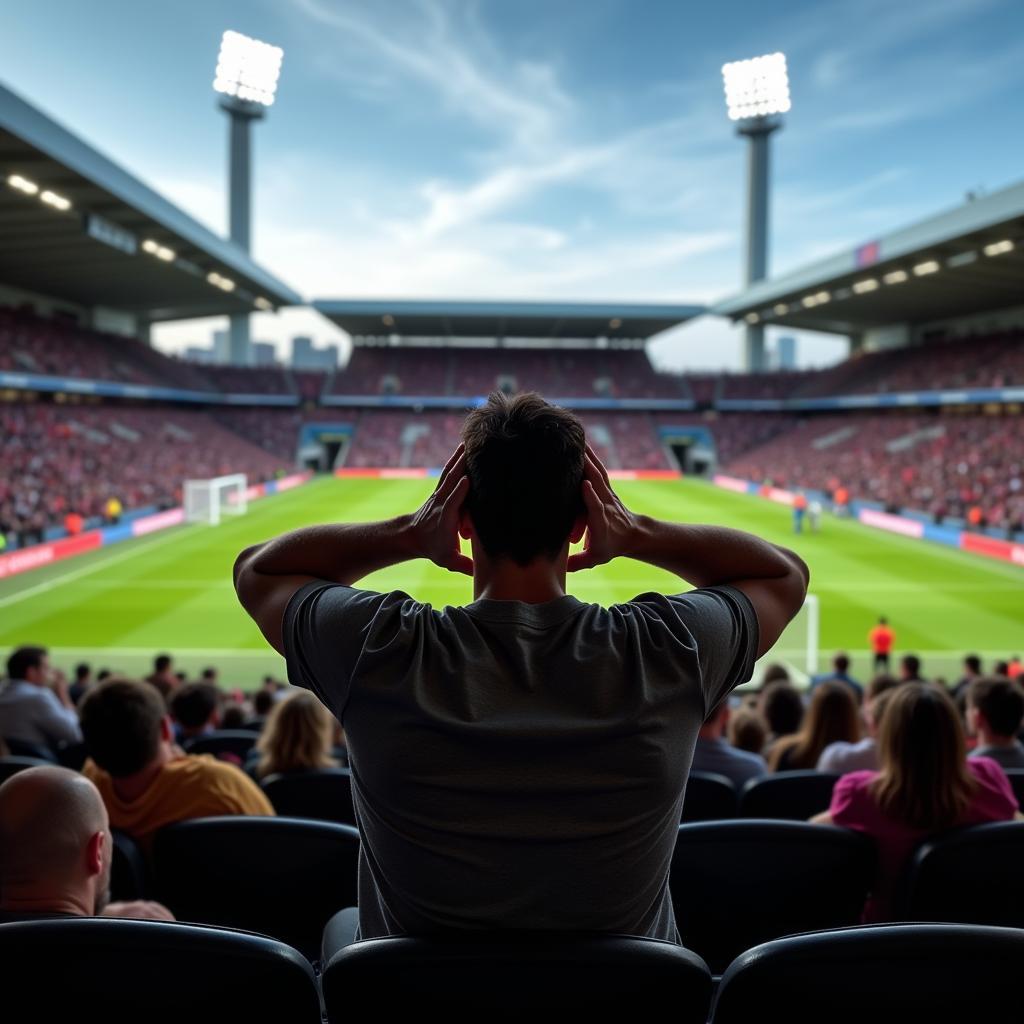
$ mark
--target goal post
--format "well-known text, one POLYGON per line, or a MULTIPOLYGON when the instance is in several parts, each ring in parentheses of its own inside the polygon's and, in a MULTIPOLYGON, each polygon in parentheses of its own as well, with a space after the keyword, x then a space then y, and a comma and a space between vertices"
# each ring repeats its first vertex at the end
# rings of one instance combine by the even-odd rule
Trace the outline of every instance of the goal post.
POLYGON ((779 662, 801 674, 805 672, 808 677, 815 675, 819 671, 820 639, 820 609, 818 595, 807 593, 803 606, 784 630, 778 641, 762 660, 764 664, 779 662))
POLYGON ((184 513, 186 522, 201 522, 216 526, 224 515, 243 515, 247 510, 247 498, 248 482, 245 474, 233 474, 210 479, 186 480, 184 484, 184 513))

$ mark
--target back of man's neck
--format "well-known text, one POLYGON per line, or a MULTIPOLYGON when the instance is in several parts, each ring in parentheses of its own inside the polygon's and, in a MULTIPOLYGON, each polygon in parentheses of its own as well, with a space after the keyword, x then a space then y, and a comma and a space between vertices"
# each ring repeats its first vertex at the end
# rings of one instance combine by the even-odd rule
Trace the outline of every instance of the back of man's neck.
POLYGON ((1000 736, 986 732, 979 732, 979 747, 998 748, 1007 748, 1014 747, 1018 742, 1016 736, 1000 736))
POLYGON ((554 564, 547 562, 536 562, 524 567, 509 561, 503 561, 474 577, 474 597, 478 600, 518 601, 535 604, 551 601, 566 596, 564 571, 559 573, 554 564))
POLYGON ((117 777, 112 780, 115 793, 119 799, 130 802, 142 795, 152 784, 163 768, 172 758, 170 750, 166 745, 162 744, 157 758, 142 770, 129 776, 117 777))
POLYGON ((28 893, 6 892, 0 904, 0 912, 7 914, 24 914, 84 916, 91 916, 92 910, 87 905, 87 901, 84 895, 69 893, 50 893, 45 895, 28 893))

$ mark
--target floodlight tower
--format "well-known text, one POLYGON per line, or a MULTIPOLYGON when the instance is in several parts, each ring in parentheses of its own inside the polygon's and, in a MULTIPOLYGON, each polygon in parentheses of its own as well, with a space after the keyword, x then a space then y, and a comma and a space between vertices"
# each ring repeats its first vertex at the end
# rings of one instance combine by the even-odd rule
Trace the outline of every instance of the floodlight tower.
MULTIPOLYGON (((737 123, 737 133, 748 138, 747 245, 745 283, 749 285, 766 277, 768 269, 769 185, 769 140, 772 133, 782 127, 781 115, 791 108, 786 58, 781 52, 725 64, 722 69, 729 118, 737 123)), ((745 327, 745 362, 747 371, 760 371, 766 367, 763 324, 748 322, 745 327)))
MULTIPOLYGON (((266 109, 273 104, 283 56, 283 49, 232 31, 225 31, 222 38, 214 83, 214 90, 222 95, 218 104, 229 116, 229 237, 248 253, 251 245, 251 124, 265 116, 266 109)), ((249 364, 251 351, 248 313, 230 316, 229 359, 232 364, 249 364)))

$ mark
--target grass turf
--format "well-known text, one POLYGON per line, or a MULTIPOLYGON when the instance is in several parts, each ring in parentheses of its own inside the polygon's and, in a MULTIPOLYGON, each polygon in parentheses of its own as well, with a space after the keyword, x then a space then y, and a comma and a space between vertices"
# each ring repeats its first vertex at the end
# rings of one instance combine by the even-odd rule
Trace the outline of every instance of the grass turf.
MULTIPOLYGON (((183 526, 0 582, 0 648, 25 643, 45 643, 63 668, 80 659, 135 675, 148 668, 154 653, 167 649, 190 674, 209 664, 221 667, 223 683, 252 688, 266 672, 284 678, 283 664, 236 602, 231 585, 231 564, 240 549, 294 527, 318 522, 374 520, 415 508, 434 485, 430 480, 325 479, 252 505, 244 517, 229 518, 218 527, 183 526)), ((888 616, 897 633, 897 653, 911 650, 923 656, 928 673, 954 679, 963 653, 976 650, 988 661, 1024 650, 1024 570, 947 548, 876 531, 853 522, 824 517, 821 533, 794 537, 789 509, 693 481, 619 482, 621 498, 636 510, 667 519, 717 523, 747 529, 798 550, 812 568, 812 590, 820 601, 822 666, 834 649, 845 648, 854 656, 854 675, 869 675, 866 635, 880 613, 888 616)), ((672 575, 629 560, 621 560, 569 578, 569 590, 583 600, 612 604, 647 590, 683 590, 672 575)), ((387 569, 361 582, 370 589, 402 589, 437 606, 472 601, 470 581, 420 560, 387 569)), ((804 633, 797 627, 784 637, 776 654, 802 668, 804 633)))

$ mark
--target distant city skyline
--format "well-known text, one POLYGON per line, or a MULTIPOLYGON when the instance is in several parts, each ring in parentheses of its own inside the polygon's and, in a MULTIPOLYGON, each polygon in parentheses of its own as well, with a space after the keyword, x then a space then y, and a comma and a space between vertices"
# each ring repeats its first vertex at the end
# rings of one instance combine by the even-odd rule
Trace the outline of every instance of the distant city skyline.
MULTIPOLYGON (((788 57, 794 106, 774 144, 771 270, 776 273, 855 245, 1019 179, 1024 161, 1019 102, 1024 88, 1024 5, 1017 0, 788 0, 769 6, 745 0, 699 8, 663 0, 568 0, 486 4, 462 0, 185 0, 169 7, 118 0, 89 5, 64 0, 36 0, 7 21, 0 42, 4 82, 218 232, 226 232, 226 128, 211 87, 220 34, 231 27, 284 48, 279 98, 255 133, 254 256, 306 297, 477 298, 709 303, 740 290, 745 152, 726 116, 719 68, 726 61, 782 50, 788 57)), ((739 333, 725 322, 706 318, 671 332, 651 345, 655 359, 673 367, 738 368, 739 333)), ((318 347, 337 339, 337 329, 308 309, 254 317, 252 337, 273 343, 284 362, 293 335, 310 336, 318 347)), ((223 324, 192 321, 154 329, 160 347, 181 352, 223 324)), ((803 332, 795 333, 799 366, 822 364, 843 354, 842 342, 803 332)))

